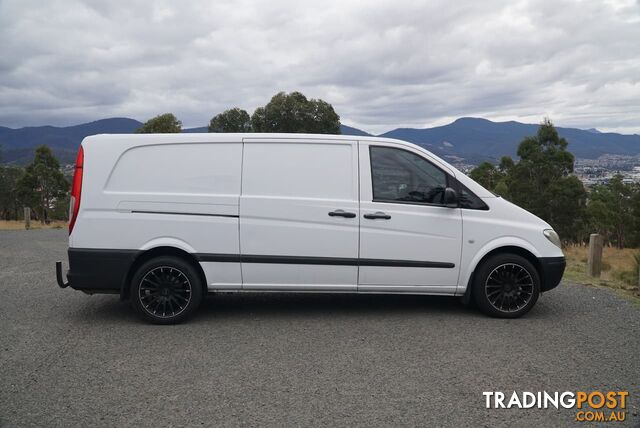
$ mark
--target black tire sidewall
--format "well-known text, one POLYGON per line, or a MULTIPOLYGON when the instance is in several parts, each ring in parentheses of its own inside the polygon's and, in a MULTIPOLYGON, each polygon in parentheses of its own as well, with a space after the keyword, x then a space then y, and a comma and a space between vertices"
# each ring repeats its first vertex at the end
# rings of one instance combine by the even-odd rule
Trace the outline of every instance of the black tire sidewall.
POLYGON ((525 314, 531 310, 536 303, 540 294, 540 276, 537 270, 533 264, 523 257, 515 254, 497 254, 484 261, 474 276, 473 289, 473 299, 480 310, 486 314, 494 317, 503 318, 517 318, 525 314), (490 273, 497 267, 506 263, 513 263, 519 265, 528 271, 532 277, 534 286, 533 295, 529 302, 522 308, 514 312, 507 312, 501 311, 496 308, 489 302, 484 289, 486 280, 490 273))
POLYGON ((189 318, 200 305, 203 299, 203 295, 202 282, 198 273, 194 266, 190 263, 178 257, 166 256, 160 256, 144 262, 136 271, 132 278, 130 286, 130 298, 131 304, 138 315, 143 319, 154 324, 161 324, 163 325, 179 323, 189 318), (176 268, 186 275, 191 285, 191 298, 186 308, 179 314, 173 317, 167 318, 156 317, 145 310, 140 301, 139 294, 139 289, 142 279, 147 272, 160 266, 167 266, 176 268))

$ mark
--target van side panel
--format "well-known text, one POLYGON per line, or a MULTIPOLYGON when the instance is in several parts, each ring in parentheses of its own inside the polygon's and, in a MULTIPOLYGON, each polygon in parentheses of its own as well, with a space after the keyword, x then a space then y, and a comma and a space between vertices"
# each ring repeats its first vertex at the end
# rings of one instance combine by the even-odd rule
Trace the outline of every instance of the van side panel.
MULTIPOLYGON (((209 254, 239 254, 239 211, 238 206, 240 191, 242 148, 242 142, 182 143, 154 143, 153 139, 133 145, 120 139, 112 142, 85 143, 85 173, 80 213, 69 245, 75 249, 145 250, 161 246, 177 247, 191 253, 198 259, 209 254)), ((240 263, 223 263, 203 261, 202 265, 210 288, 239 288, 241 283, 240 263)))
POLYGON ((319 140, 252 141, 247 139, 244 146, 242 194, 240 202, 240 231, 243 289, 314 290, 356 291, 359 225, 357 142, 344 141, 327 144, 319 140), (342 209, 347 216, 331 214, 342 209))

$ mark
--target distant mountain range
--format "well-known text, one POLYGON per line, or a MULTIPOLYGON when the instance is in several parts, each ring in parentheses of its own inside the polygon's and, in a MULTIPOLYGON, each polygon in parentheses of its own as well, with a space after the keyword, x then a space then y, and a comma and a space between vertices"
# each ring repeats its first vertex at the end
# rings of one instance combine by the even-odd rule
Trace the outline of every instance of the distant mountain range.
MULTIPOLYGON (((478 118, 460 118, 450 124, 438 127, 423 129, 401 128, 390 131, 380 136, 406 140, 424 147, 440 156, 464 158, 469 163, 476 164, 484 160, 495 160, 504 155, 516 156, 518 146, 524 137, 535 135, 539 125, 522 123, 513 121, 503 122, 495 122, 478 118)), ((595 159, 605 154, 626 155, 640 155, 640 135, 625 135, 614 133, 603 133, 593 129, 585 130, 574 128, 556 127, 560 135, 569 141, 568 149, 578 158, 595 159)))
MULTIPOLYGON (((538 125, 515 122, 495 122, 478 118, 461 118, 447 125, 426 129, 400 128, 384 133, 379 136, 405 140, 422 146, 440 156, 453 160, 476 164, 484 160, 494 161, 505 155, 515 156, 518 145, 524 137, 536 134, 538 125)), ((34 148, 42 144, 50 146, 62 164, 74 162, 76 151, 83 138, 89 135, 108 133, 132 133, 143 124, 130 118, 109 118, 79 125, 66 127, 43 126, 14 129, 0 126, 0 163, 24 164, 32 160, 34 148)), ((640 156, 640 135, 625 135, 614 133, 603 133, 593 128, 587 130, 557 127, 560 134, 569 141, 569 149, 578 158, 594 159, 606 154, 640 156)), ((344 135, 367 136, 372 134, 342 124, 341 131, 344 135)), ((184 132, 207 132, 207 127, 184 129, 184 132)))

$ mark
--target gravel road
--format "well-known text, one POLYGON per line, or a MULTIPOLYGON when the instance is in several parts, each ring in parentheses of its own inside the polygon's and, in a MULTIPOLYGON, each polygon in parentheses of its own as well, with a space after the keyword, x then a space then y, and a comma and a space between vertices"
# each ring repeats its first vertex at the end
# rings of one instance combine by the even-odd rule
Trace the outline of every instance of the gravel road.
POLYGON ((640 426, 640 307, 608 290, 565 283, 543 296, 529 315, 519 320, 494 320, 461 305, 457 299, 409 296, 281 294, 210 295, 197 316, 186 324, 166 327, 148 325, 138 320, 125 302, 108 295, 89 296, 70 289, 60 290, 55 283, 54 260, 66 260, 66 230, 0 231, 0 426, 239 426, 442 426, 586 426, 575 421, 576 409, 486 409, 482 391, 526 391, 629 390, 630 396, 626 423, 607 426, 640 426))

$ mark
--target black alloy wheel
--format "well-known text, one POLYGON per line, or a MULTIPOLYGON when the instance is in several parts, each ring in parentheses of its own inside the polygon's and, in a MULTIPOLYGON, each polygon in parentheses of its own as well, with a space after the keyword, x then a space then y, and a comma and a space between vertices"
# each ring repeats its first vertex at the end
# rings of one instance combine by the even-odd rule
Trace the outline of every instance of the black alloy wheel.
POLYGON ((534 265, 524 257, 514 254, 505 253, 492 256, 482 263, 474 274, 472 294, 477 305, 485 314, 496 317, 505 318, 516 318, 528 313, 537 301, 540 293, 540 276, 534 265))
POLYGON ((495 268, 489 275, 486 280, 484 289, 487 299, 492 306, 499 311, 514 312, 526 306, 533 296, 534 285, 532 276, 525 268, 520 265, 513 263, 505 263, 495 268))
POLYGON ((165 318, 175 317, 181 313, 187 308, 191 298, 192 287, 186 275, 181 271, 170 266, 159 266, 147 272, 142 279, 138 289, 139 295, 138 295, 143 307, 150 315, 165 318))
POLYGON ((188 262, 177 257, 163 256, 148 261, 141 266, 133 277, 131 284, 131 301, 138 314, 145 320, 158 324, 169 324, 178 323, 191 316, 202 300, 203 294, 202 282, 195 268, 188 262))

